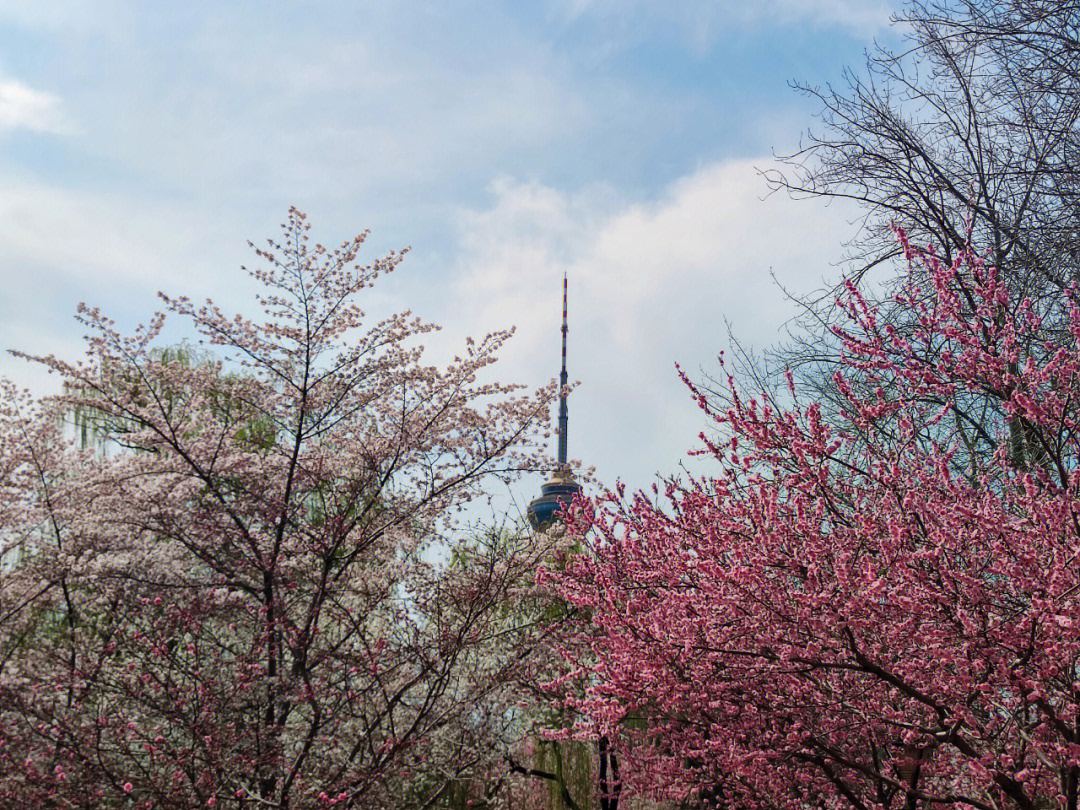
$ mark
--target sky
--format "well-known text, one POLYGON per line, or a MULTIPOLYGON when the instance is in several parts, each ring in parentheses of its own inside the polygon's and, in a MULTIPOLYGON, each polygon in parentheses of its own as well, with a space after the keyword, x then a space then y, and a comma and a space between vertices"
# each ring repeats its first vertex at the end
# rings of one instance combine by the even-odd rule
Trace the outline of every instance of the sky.
MULTIPOLYGON (((290 204, 307 212, 316 240, 333 245, 369 228, 369 258, 410 245, 405 263, 372 292, 371 311, 410 310, 444 327, 433 350, 450 352, 466 337, 512 326, 518 330, 498 366, 500 379, 539 386, 558 373, 561 274, 568 273, 570 293, 570 455, 595 468, 600 484, 642 487, 679 468, 706 422, 675 373, 677 362, 694 377, 717 371, 715 356, 729 344, 728 325, 742 344, 762 349, 779 339, 794 309, 779 287, 806 293, 839 276, 843 242, 854 233, 857 211, 769 193, 759 173, 814 125, 814 106, 788 86, 792 79, 819 85, 840 80, 844 65, 859 66, 872 41, 893 38, 891 0, 547 0, 467 3, 381 2, 138 3, 121 0, 5 0, 0 10, 0 348, 78 357, 83 332, 72 317, 80 300, 98 306, 128 330, 157 310, 156 290, 198 299, 211 296, 230 310, 254 314, 251 285, 239 267, 253 260, 246 242, 275 236, 290 204)), ((55 379, 4 353, 0 373, 40 394, 55 389, 55 379)))

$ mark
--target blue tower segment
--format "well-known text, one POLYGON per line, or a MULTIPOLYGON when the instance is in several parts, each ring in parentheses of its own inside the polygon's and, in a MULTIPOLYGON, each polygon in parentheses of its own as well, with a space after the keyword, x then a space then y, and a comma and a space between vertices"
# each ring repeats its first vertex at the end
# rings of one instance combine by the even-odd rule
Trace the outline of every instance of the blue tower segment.
POLYGON ((567 313, 567 279, 564 273, 563 286, 563 314, 561 331, 562 341, 562 360, 560 376, 559 434, 558 449, 558 465, 551 479, 542 485, 540 496, 531 502, 527 510, 528 519, 533 528, 538 531, 543 531, 551 527, 557 519, 557 514, 572 502, 574 495, 583 490, 568 467, 567 442, 568 414, 566 390, 568 383, 566 355, 568 326, 567 313))
POLYGON ((540 497, 533 500, 528 507, 527 513, 530 524, 536 531, 544 531, 551 527, 558 519, 558 514, 572 503, 574 495, 582 491, 581 487, 569 472, 557 471, 550 480, 542 485, 540 497))

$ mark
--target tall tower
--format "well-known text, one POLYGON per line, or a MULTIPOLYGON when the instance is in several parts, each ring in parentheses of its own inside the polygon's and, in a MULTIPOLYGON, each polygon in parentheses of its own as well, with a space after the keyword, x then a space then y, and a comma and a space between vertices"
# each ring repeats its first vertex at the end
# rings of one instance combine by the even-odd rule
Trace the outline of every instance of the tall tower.
POLYGON ((543 531, 549 528, 556 520, 556 513, 571 503, 574 495, 583 491, 568 466, 567 441, 568 415, 566 389, 568 383, 567 366, 567 335, 568 331, 567 310, 567 278, 564 272, 563 287, 563 307, 561 332, 562 342, 562 360, 560 376, 560 395, 558 429, 558 465, 551 479, 542 485, 541 495, 530 503, 527 510, 528 519, 534 530, 543 531))

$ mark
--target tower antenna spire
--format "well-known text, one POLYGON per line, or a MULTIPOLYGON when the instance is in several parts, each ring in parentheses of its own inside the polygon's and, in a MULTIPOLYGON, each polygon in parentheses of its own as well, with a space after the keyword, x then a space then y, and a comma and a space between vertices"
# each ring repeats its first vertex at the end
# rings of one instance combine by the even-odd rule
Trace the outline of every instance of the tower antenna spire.
POLYGON ((567 308, 567 276, 564 271, 563 286, 563 304, 561 334, 562 338, 562 360, 560 378, 559 440, 558 449, 558 463, 561 470, 567 466, 567 439, 568 415, 566 389, 568 384, 567 365, 567 335, 568 331, 567 308))

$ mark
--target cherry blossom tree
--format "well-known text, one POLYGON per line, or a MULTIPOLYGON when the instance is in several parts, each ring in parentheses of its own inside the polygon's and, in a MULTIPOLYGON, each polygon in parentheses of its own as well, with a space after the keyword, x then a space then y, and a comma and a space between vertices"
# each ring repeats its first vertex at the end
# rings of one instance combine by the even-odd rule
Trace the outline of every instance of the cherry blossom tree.
POLYGON ((717 425, 716 437, 702 437, 719 470, 713 477, 670 481, 650 494, 617 492, 577 502, 566 520, 584 551, 541 571, 541 580, 580 612, 579 630, 564 646, 567 670, 550 688, 585 681, 586 690, 563 689, 560 702, 578 713, 577 737, 608 737, 619 753, 627 791, 708 806, 763 808, 978 808, 982 810, 1076 808, 1080 791, 1080 416, 1080 313, 1075 290, 1061 293, 1068 334, 1051 343, 1038 339, 1040 321, 1029 301, 1012 299, 997 271, 969 248, 950 263, 912 247, 900 232, 905 257, 920 269, 896 299, 918 323, 903 335, 881 321, 852 285, 838 303, 847 318, 839 329, 844 364, 830 382, 845 403, 839 422, 824 421, 819 403, 802 401, 793 383, 784 402, 746 396, 732 385, 729 408, 711 411, 710 399, 689 385, 717 425), (1006 416, 995 438, 998 453, 958 474, 952 461, 958 446, 932 442, 920 426, 950 417, 949 408, 965 392, 996 399, 1006 416), (1010 426, 1020 426, 1028 450, 1020 461, 1010 449, 1010 426))
POLYGON ((64 380, 65 394, 37 403, 5 387, 0 417, 0 803, 7 807, 244 808, 434 806, 459 793, 489 807, 508 771, 502 746, 515 744, 512 685, 528 668, 533 630, 512 605, 525 598, 543 549, 525 538, 464 542, 457 516, 491 479, 537 468, 552 387, 533 393, 486 380, 509 331, 487 335, 442 369, 424 365, 419 340, 434 328, 405 312, 370 325, 357 302, 378 277, 398 267, 400 252, 361 266, 363 234, 334 249, 309 244, 306 217, 291 209, 282 239, 258 250, 261 322, 162 294, 166 309, 193 325, 203 347, 187 354, 160 350, 163 313, 127 337, 96 308, 79 309, 90 336, 84 361, 36 357, 64 380), (61 424, 78 410, 96 439, 82 447, 61 424))

